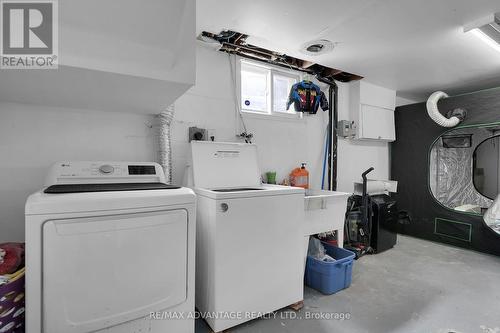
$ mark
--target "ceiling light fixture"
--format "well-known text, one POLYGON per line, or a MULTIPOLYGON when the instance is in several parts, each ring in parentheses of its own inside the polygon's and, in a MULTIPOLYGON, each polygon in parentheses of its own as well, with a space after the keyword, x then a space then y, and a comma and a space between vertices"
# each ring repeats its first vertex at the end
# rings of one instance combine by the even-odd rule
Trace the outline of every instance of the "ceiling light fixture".
POLYGON ((300 51, 305 54, 313 56, 315 56, 326 53, 332 51, 334 47, 334 43, 328 40, 322 39, 318 39, 320 40, 316 40, 310 41, 302 45, 300 51))
POLYGON ((500 44, 496 42, 487 35, 482 31, 479 29, 475 29, 471 31, 474 35, 480 39, 488 45, 499 52, 500 52, 500 44))
POLYGON ((488 45, 494 49, 500 52, 500 13, 496 13, 488 16, 477 21, 463 28, 465 33, 470 31, 472 33, 488 45))

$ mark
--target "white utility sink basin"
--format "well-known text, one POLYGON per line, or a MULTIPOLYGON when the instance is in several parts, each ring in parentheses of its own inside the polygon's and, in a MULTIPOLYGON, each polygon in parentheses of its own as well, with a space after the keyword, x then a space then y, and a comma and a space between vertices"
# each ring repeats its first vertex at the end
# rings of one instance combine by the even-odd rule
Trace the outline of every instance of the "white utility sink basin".
POLYGON ((340 231, 338 233, 339 246, 342 247, 343 230, 344 224, 344 219, 347 206, 347 200, 351 194, 343 192, 320 190, 306 190, 305 197, 305 207, 304 232, 304 236, 307 236, 334 230, 340 231))
POLYGON ((307 253, 310 235, 336 230, 337 232, 338 247, 343 247, 344 226, 345 214, 347 207, 347 201, 351 194, 349 193, 333 191, 308 189, 305 193, 305 216, 303 225, 304 245, 304 264, 307 257, 307 253))

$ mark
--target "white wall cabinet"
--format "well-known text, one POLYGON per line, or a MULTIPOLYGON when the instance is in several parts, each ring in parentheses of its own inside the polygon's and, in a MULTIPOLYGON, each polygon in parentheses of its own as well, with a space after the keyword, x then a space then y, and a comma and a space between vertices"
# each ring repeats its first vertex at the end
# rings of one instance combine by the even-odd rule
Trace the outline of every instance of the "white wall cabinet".
POLYGON ((357 126, 356 139, 363 140, 377 140, 391 142, 396 140, 395 133, 394 113, 396 96, 396 91, 374 85, 363 81, 351 82, 350 93, 350 116, 357 126))
POLYGON ((59 0, 59 17, 58 21, 59 41, 59 68, 43 70, 4 70, 0 76, 0 102, 13 102, 49 106, 156 114, 172 103, 195 83, 195 48, 196 38, 195 0, 156 0, 146 1, 128 0, 112 1, 90 0, 59 0))

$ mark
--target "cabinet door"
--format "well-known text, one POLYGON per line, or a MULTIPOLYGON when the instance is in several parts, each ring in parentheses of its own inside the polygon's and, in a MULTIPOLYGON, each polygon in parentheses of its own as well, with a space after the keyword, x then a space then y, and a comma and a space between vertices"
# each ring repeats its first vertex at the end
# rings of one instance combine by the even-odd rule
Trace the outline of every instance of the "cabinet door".
POLYGON ((359 86, 359 100, 360 104, 370 105, 392 110, 394 110, 395 106, 396 92, 393 90, 371 84, 367 82, 360 81, 359 86))
POLYGON ((360 128, 359 139, 374 139, 391 141, 395 141, 395 135, 394 112, 392 110, 374 106, 361 104, 361 119, 362 127, 360 128))

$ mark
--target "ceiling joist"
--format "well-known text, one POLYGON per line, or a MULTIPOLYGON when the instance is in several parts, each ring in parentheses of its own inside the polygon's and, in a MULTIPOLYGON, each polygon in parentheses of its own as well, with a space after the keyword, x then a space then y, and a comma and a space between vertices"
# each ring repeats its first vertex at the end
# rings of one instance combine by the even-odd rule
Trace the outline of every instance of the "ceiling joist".
POLYGON ((362 79, 361 76, 343 71, 338 69, 328 67, 309 61, 297 58, 281 53, 246 43, 247 35, 229 30, 225 30, 217 34, 203 31, 200 36, 200 40, 211 40, 221 43, 220 51, 238 55, 245 58, 251 59, 286 68, 303 72, 330 80, 335 80, 345 82, 362 79))

